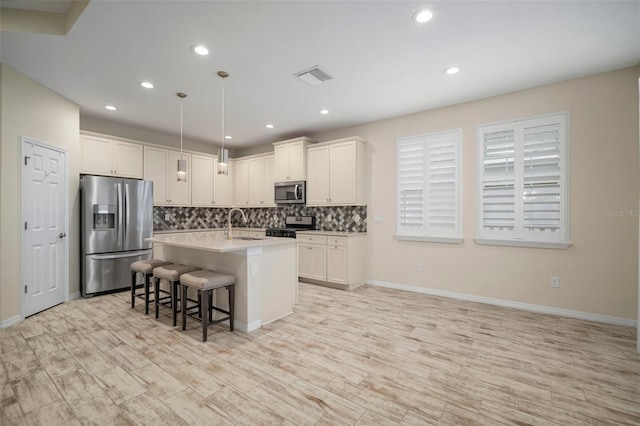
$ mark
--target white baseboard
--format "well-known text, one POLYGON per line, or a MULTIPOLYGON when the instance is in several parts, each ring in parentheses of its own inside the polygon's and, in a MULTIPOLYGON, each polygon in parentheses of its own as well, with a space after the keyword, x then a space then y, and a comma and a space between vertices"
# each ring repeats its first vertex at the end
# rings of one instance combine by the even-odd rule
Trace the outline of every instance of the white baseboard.
POLYGON ((71 294, 70 294, 68 299, 69 301, 77 299, 81 297, 81 293, 79 292, 75 292, 71 294))
POLYGON ((0 324, 0 329, 3 329, 9 327, 18 323, 22 321, 22 317, 19 315, 12 317, 5 320, 0 324))
POLYGON ((637 327, 637 320, 611 316, 566 309, 499 299, 485 297, 467 294, 427 288, 396 283, 370 279, 366 279, 365 283, 370 285, 407 291, 424 294, 487 304, 500 306, 547 314, 555 315, 586 320, 630 327, 637 327))

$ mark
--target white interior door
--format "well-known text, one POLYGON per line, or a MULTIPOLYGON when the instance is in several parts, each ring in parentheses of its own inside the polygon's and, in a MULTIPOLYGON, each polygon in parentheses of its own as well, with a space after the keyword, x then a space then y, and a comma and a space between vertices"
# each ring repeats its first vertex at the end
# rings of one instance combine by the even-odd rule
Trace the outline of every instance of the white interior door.
POLYGON ((64 302, 67 289, 67 240, 65 227, 67 223, 67 185, 66 152, 49 147, 23 137, 22 210, 23 227, 22 252, 22 283, 24 287, 23 302, 23 317, 29 316, 53 306, 64 302))

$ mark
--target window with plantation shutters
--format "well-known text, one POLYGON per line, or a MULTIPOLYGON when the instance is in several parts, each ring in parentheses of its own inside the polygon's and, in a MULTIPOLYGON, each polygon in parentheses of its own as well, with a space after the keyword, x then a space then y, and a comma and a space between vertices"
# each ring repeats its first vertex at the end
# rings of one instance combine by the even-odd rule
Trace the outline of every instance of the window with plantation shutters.
POLYGON ((477 243, 552 248, 566 248, 570 245, 568 235, 567 186, 567 114, 563 113, 540 117, 524 119, 511 122, 479 126, 478 131, 478 234, 477 243))
POLYGON ((442 242, 462 242, 460 219, 460 154, 461 130, 451 131, 399 139, 397 143, 397 239, 408 240, 442 242))

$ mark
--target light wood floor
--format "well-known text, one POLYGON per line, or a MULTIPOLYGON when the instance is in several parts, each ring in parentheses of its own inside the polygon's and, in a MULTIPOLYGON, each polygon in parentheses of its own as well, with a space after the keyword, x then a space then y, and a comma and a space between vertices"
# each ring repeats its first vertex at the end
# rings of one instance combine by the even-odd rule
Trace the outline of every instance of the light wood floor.
POLYGON ((192 321, 186 334, 171 327, 167 309, 159 321, 144 315, 140 301, 132 311, 127 293, 77 300, 51 309, 0 332, 1 369, 0 425, 19 424, 73 425, 78 424, 115 425, 299 424, 310 425, 350 424, 377 425, 481 424, 640 425, 640 361, 635 351, 635 329, 627 328, 366 286, 347 292, 300 283, 300 303, 294 315, 248 335, 225 331, 222 325, 210 327, 209 342, 201 343, 199 325, 192 321))

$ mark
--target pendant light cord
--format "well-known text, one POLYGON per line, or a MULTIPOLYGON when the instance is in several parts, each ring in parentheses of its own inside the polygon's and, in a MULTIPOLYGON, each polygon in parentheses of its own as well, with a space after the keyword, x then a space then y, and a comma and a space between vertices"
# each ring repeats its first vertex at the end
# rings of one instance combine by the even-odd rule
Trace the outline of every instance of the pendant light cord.
POLYGON ((224 77, 222 80, 222 115, 221 113, 222 119, 222 126, 221 124, 222 132, 221 136, 222 140, 222 150, 224 153, 224 148, 225 130, 224 126, 225 122, 225 90, 224 77))
POLYGON ((180 158, 182 161, 183 157, 182 155, 183 153, 183 100, 181 97, 180 104, 180 144, 181 149, 180 154, 181 154, 180 158))

